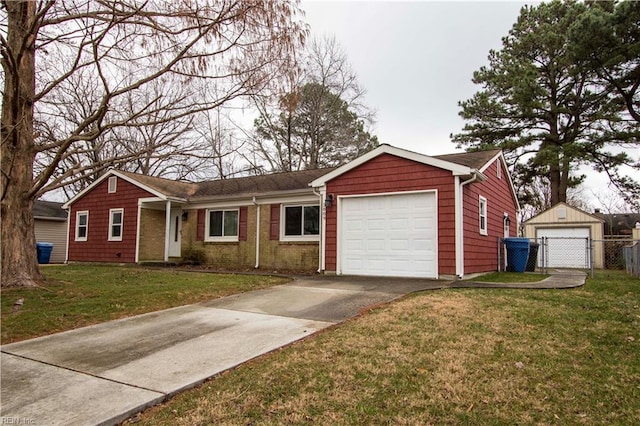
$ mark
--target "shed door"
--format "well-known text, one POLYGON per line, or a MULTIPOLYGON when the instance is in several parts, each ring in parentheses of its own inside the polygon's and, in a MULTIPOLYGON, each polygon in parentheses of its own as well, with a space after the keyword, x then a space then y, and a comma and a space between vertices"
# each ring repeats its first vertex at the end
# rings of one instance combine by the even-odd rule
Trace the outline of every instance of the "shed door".
MULTIPOLYGON (((537 238, 546 237, 547 248, 545 253, 546 261, 548 267, 585 268, 590 268, 589 251, 589 242, 590 232, 589 228, 547 228, 537 230, 537 238)), ((542 257, 538 254, 538 262, 541 267, 542 257)))
POLYGON ((422 277, 437 278, 437 220, 436 197, 435 192, 421 193, 401 194, 345 198, 340 200, 340 241, 339 252, 340 261, 339 272, 343 274, 381 276, 422 277))

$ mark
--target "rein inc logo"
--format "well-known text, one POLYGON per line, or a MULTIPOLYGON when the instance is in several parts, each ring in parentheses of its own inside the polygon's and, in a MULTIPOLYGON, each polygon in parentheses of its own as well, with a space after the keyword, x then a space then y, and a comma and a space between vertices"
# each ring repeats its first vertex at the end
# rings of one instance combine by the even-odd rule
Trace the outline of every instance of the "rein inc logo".
POLYGON ((9 417, 4 416, 0 417, 0 425, 34 425, 36 424, 35 420, 31 419, 32 418, 18 417, 9 417))

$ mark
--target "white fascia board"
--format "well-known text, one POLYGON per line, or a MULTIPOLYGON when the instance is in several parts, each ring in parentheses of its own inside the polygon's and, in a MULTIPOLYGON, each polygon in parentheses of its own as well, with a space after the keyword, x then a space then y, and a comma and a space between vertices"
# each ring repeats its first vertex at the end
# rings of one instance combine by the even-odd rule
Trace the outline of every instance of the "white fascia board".
POLYGON ((62 207, 64 209, 68 209, 74 203, 79 199, 83 197, 86 193, 90 192, 93 188, 97 186, 105 180, 110 176, 114 174, 115 170, 108 170, 108 171, 88 186, 66 202, 62 207))
POLYGON ((333 171, 311 182, 310 186, 317 188, 322 186, 339 176, 361 165, 382 154, 388 154, 427 165, 446 170, 451 171, 454 176, 464 176, 472 174, 472 169, 466 166, 461 165, 403 149, 384 144, 371 151, 336 169, 333 171))
POLYGON ((518 213, 521 209, 518 199, 516 191, 507 165, 506 160, 502 151, 499 151, 493 158, 486 162, 484 166, 479 170, 482 173, 496 160, 502 163, 503 176, 506 176, 512 195, 516 205, 516 210, 518 213))

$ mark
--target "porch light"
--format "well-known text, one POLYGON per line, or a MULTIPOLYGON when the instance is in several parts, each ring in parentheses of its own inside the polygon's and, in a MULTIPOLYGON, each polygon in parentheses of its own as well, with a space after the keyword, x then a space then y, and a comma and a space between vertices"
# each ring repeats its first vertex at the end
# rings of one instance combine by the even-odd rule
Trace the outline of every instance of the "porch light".
POLYGON ((182 214, 181 219, 182 217, 182 221, 187 221, 188 219, 188 211, 184 211, 182 214))
POLYGON ((507 227, 511 226, 510 225, 510 219, 508 215, 508 214, 505 213, 504 218, 504 225, 507 227))
POLYGON ((325 208, 329 208, 332 206, 334 199, 334 198, 333 194, 328 194, 330 195, 327 195, 324 202, 325 208))

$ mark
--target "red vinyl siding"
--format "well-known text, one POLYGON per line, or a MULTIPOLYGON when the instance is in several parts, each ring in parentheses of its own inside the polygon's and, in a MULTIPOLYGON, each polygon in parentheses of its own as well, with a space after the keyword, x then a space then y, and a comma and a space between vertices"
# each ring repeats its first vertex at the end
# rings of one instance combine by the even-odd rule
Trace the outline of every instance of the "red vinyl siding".
POLYGON ((137 228, 138 199, 153 196, 150 193, 122 179, 118 178, 116 193, 108 193, 108 178, 78 200, 71 206, 69 218, 69 261, 100 262, 135 262, 135 255, 137 228), (109 233, 109 209, 124 208, 123 220, 122 241, 108 241, 109 233), (76 215, 78 211, 89 211, 87 241, 75 241, 76 225, 76 215))
POLYGON ((498 269, 498 240, 504 236, 503 221, 504 213, 508 213, 510 220, 510 236, 517 236, 516 202, 513 198, 506 172, 506 168, 502 165, 501 179, 497 175, 497 166, 499 159, 491 164, 483 173, 488 178, 485 182, 473 183, 464 187, 464 203, 463 207, 464 227, 464 258, 465 274, 469 274, 481 272, 494 271, 498 269), (487 235, 481 235, 479 228, 479 196, 486 198, 487 202, 487 220, 488 230, 487 235))
MULTIPOLYGON (((369 194, 425 190, 437 190, 438 226, 438 253, 439 274, 455 274, 455 214, 454 179, 451 172, 409 160, 386 154, 382 154, 334 179, 327 183, 327 193, 338 197, 344 195, 369 194)), ((337 208, 335 204, 326 210, 326 270, 335 272, 337 265, 337 208)))

